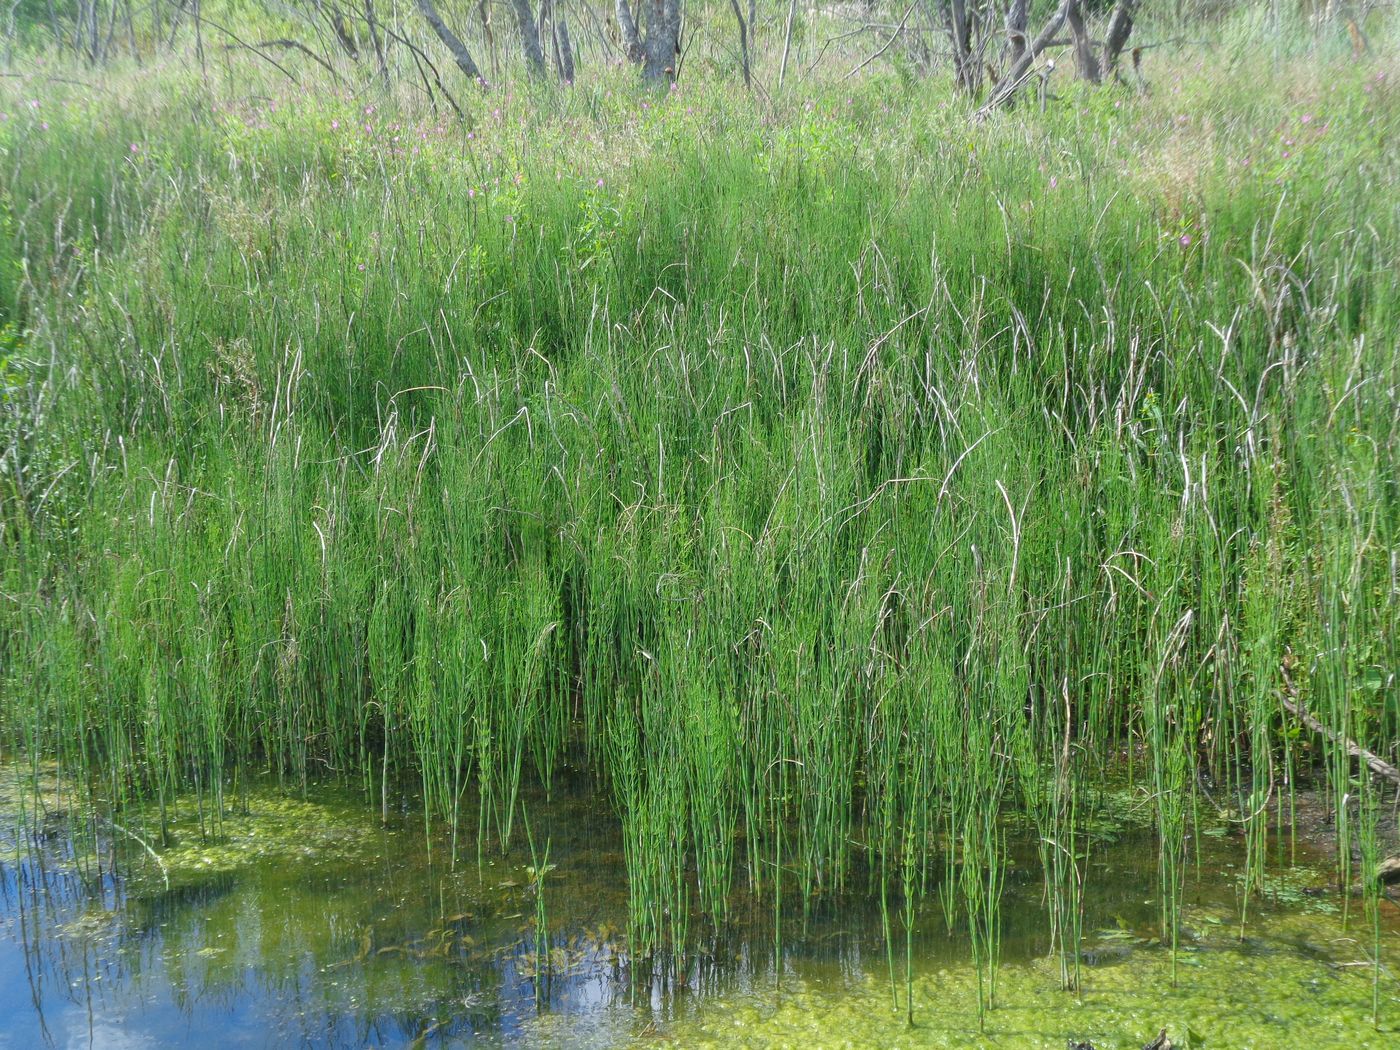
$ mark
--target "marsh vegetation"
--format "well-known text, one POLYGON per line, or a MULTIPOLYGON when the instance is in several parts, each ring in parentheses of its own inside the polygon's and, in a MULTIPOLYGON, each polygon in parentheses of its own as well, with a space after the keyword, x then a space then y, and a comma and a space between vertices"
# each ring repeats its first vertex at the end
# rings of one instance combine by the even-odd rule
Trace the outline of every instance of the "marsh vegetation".
MULTIPOLYGON (((1191 995, 1201 885, 1232 887, 1215 939, 1266 937, 1311 900, 1288 877, 1302 849, 1351 949, 1341 1034, 1353 1046, 1396 1020, 1395 913, 1374 873, 1396 845, 1400 528, 1400 93, 1395 10, 1375 5, 1142 4, 1029 6, 1035 26, 1071 12, 1101 36, 1124 5, 1136 15, 1132 68, 1070 78, 1049 64, 1082 41, 1047 41, 1018 76, 937 62, 945 5, 864 15, 846 38, 839 9, 692 11, 697 51, 657 85, 574 29, 568 78, 526 75, 530 58, 445 90, 421 64, 444 39, 421 8, 366 13, 364 55, 214 46, 200 34, 332 25, 333 9, 181 11, 168 46, 112 5, 131 42, 88 54, 18 31, 0 91, 0 731, 21 827, 0 866, 46 857, 90 887, 164 879, 192 847, 233 864, 257 799, 351 792, 345 842, 412 820, 424 864, 440 875, 518 865, 537 981, 577 915, 550 903, 580 893, 552 815, 567 794, 615 837, 616 947, 631 995, 682 997, 698 968, 731 966, 734 929, 773 964, 741 967, 781 1043, 787 961, 835 914, 879 935, 849 968, 873 979, 830 1023, 873 999, 932 1044, 969 1023, 995 1037, 1030 993, 1093 999, 1085 958, 1103 947, 1104 853, 1128 824, 1150 877, 1154 987, 1191 995), (746 26, 742 75, 719 16, 746 26), (940 988, 961 988, 957 1020, 940 1025, 940 988), (1026 923, 1044 931, 1027 971, 1026 923)), ((974 4, 980 52, 1001 56, 999 6, 974 4)), ((408 1041, 465 1037, 446 1023, 397 1033, 408 1041)), ((1139 1001, 1127 1021, 1147 1040, 1159 1025, 1139 1001)), ((1072 1034, 1056 1007, 1044 1014, 1054 1046, 1072 1034)), ((698 1016, 688 1038, 734 1039, 698 1016)))

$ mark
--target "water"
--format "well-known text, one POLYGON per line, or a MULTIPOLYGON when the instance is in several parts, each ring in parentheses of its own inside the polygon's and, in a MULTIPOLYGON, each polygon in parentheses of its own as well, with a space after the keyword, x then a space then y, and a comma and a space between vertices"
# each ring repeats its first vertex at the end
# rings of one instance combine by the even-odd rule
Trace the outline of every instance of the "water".
MULTIPOLYGON (((1313 868, 1281 869, 1242 942, 1238 930, 1237 841, 1219 829, 1197 841, 1201 873, 1190 878, 1179 987, 1170 989, 1167 950, 1157 942, 1155 846, 1130 819, 1104 829, 1089 873, 1083 1003, 1058 989, 1031 840, 1017 836, 1004 909, 1002 1001, 979 1036, 968 942, 931 901, 915 928, 916 1028, 910 1031, 892 1005, 878 910, 863 892, 786 917, 777 958, 770 900, 736 896, 733 920, 720 932, 695 919, 696 947, 682 967, 660 971, 626 952, 626 887, 619 838, 610 808, 581 777, 553 795, 526 794, 524 807, 538 847, 548 841, 550 869, 543 876, 547 950, 538 951, 535 874, 521 824, 507 856, 460 839, 454 864, 448 835, 427 837, 408 796, 386 826, 360 795, 337 788, 315 787, 303 797, 264 786, 230 803, 222 827, 199 832, 199 813, 187 803, 172 821, 170 842, 156 843, 158 828, 92 823, 102 861, 72 843, 64 819, 40 823, 38 835, 19 831, 12 791, 0 847, 0 1047, 379 1047, 494 1045, 611 1046, 668 1041, 678 1045, 792 1045, 1064 1046, 1067 1038, 1094 1038, 1096 1047, 1139 1046, 1166 1024, 1181 1047, 1191 1029, 1206 1046, 1283 1045, 1268 1041, 1295 1037, 1310 1047, 1400 1045, 1371 1026, 1366 929, 1340 927, 1341 897, 1316 889, 1323 877, 1313 868)), ((1392 969, 1382 989, 1391 1020, 1400 1020, 1400 988, 1393 977, 1400 924, 1390 906, 1385 931, 1392 969)))

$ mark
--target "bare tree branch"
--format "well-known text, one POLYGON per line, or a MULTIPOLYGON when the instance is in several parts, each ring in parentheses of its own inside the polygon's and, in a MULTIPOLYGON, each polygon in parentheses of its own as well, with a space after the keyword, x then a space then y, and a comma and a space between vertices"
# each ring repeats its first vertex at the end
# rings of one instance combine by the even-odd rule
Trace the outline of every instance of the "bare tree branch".
POLYGON ((373 0, 364 0, 364 10, 377 60, 381 77, 387 87, 390 81, 385 52, 378 29, 378 24, 373 5, 373 0))
POLYGON ((1065 23, 1069 9, 1078 5, 1079 0, 1063 0, 1056 11, 1049 17, 1039 33, 1014 62, 994 87, 987 103, 978 110, 976 116, 981 118, 1008 102, 1025 81, 1026 75, 1040 54, 1049 46, 1065 23))
POLYGON ((796 12, 796 0, 790 0, 789 8, 786 20, 784 43, 779 75, 778 88, 781 89, 785 78, 791 47, 793 29, 796 12))
POLYGON ((741 56, 742 70, 746 88, 752 88, 751 77, 748 38, 748 26, 737 0, 730 0, 732 10, 737 22, 741 56))
POLYGON ((281 48, 299 51, 327 70, 338 82, 342 79, 331 64, 324 58, 316 53, 299 41, 288 38, 280 38, 249 44, 243 43, 224 45, 224 50, 230 50, 241 47, 257 51, 266 48, 281 48))
POLYGON ((418 9, 440 40, 453 56, 454 60, 463 73, 470 78, 484 83, 484 78, 468 50, 464 44, 443 21, 433 6, 431 0, 417 0, 418 9))
POLYGON ((901 34, 910 15, 913 11, 919 0, 914 0, 905 12, 903 17, 883 46, 847 73, 844 80, 854 76, 875 60, 885 53, 901 34))
POLYGON ((466 122, 468 118, 454 97, 444 84, 437 68, 428 55, 406 38, 390 29, 390 35, 410 49, 416 60, 421 59, 427 66, 431 72, 439 90, 445 97, 460 119, 466 122))

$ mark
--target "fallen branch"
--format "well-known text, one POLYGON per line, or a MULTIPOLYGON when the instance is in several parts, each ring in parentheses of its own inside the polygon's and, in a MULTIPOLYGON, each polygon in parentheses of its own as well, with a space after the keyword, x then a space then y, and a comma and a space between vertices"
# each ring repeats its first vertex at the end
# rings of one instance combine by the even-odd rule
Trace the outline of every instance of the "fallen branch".
POLYGON ((242 43, 224 45, 224 50, 233 50, 241 48, 246 48, 262 55, 260 50, 274 47, 299 51, 327 70, 338 82, 343 82, 338 74, 329 62, 302 43, 292 39, 284 38, 261 41, 252 44, 242 43))
MULTIPOLYGON (((1400 770, 1380 757, 1332 730, 1308 712, 1301 703, 1285 694, 1280 697, 1280 702, 1286 710, 1311 730, 1325 737, 1333 743, 1343 745, 1348 754, 1363 761, 1376 774, 1400 786, 1400 770)), ((1287 693, 1293 693, 1292 684, 1285 678, 1287 693)))
MULTIPOLYGON (((201 26, 205 24, 221 32, 234 41, 234 45, 250 50, 282 73, 297 86, 301 86, 299 79, 289 70, 273 58, 257 44, 253 44, 241 38, 230 29, 205 17, 201 17, 197 24, 201 26)), ((234 50, 235 46, 231 45, 224 50, 234 50)), ((200 44, 200 54, 202 55, 202 44, 200 44)))
POLYGON ((1400 884, 1400 855, 1388 857, 1381 861, 1377 867, 1375 874, 1375 879, 1383 885, 1393 885, 1400 884))

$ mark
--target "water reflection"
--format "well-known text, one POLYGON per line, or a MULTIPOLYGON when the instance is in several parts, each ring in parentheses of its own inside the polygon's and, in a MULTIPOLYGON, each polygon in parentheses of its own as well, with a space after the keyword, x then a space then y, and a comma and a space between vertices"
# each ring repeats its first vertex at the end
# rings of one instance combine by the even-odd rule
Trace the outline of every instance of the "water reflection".
MULTIPOLYGON (((414 820, 376 829, 359 801, 326 790, 318 800, 337 821, 349 813, 368 830, 350 848, 254 858, 229 870, 171 869, 170 884, 148 872, 119 880, 93 863, 80 868, 68 839, 52 833, 22 833, 11 819, 0 859, 0 1047, 153 1046, 396 1046, 422 1042, 510 1042, 541 1013, 606 1017, 618 1036, 636 1016, 623 934, 626 900, 617 843, 605 824, 586 817, 586 797, 539 807, 539 830, 568 863, 548 876, 548 938, 536 939, 533 883, 520 856, 452 862, 443 842, 428 843, 414 820)), ((115 838, 100 849, 122 852, 115 838)))
MULTIPOLYGON (((0 834, 0 1047, 350 1047, 557 1042, 561 1030, 571 1045, 615 1045, 681 1018, 712 997, 758 994, 789 978, 853 986, 886 965, 881 923, 859 865, 847 899, 819 899, 774 930, 771 900, 736 892, 731 920, 720 931, 697 922, 694 948, 680 966, 656 969, 627 955, 626 888, 616 825, 589 785, 578 783, 546 799, 526 795, 535 837, 548 842, 552 869, 544 884, 547 937, 538 940, 534 878, 523 844, 504 858, 493 849, 451 860, 449 840, 427 842, 420 820, 409 816, 382 828, 358 798, 328 789, 313 793, 310 804, 320 823, 277 839, 277 827, 258 825, 259 795, 227 821, 237 849, 201 851, 198 831, 185 825, 186 862, 164 875, 141 866, 144 851, 115 835, 85 864, 60 833, 22 834, 12 821, 0 834), (110 875, 112 857, 133 866, 121 879, 110 875)), ((1147 834, 1122 830, 1096 852, 1085 928, 1119 932, 1088 946, 1089 966, 1114 966, 1155 933, 1155 855, 1147 834)), ((1005 961, 1043 957, 1050 948, 1034 848, 1024 838, 1015 845, 1003 908, 1005 961)), ((932 900, 914 931, 915 952, 920 968, 960 965, 969 957, 964 933, 949 928, 932 900)), ((1233 882, 1217 875, 1193 882, 1192 903, 1227 912, 1235 906, 1233 882)), ((1219 843, 1212 870, 1226 871, 1229 844, 1219 843)))

